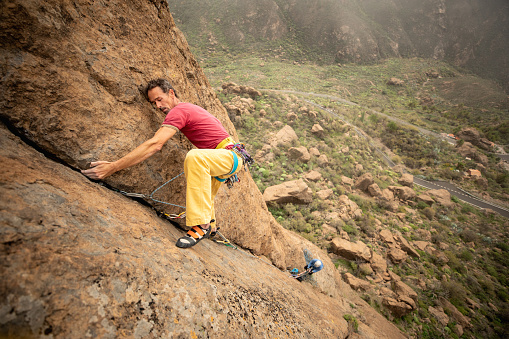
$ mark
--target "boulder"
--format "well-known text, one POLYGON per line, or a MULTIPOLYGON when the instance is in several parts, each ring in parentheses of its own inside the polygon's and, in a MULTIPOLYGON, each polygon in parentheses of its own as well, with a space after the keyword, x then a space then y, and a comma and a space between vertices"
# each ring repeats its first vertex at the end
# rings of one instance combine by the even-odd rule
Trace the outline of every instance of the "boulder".
POLYGON ((457 152, 461 154, 464 157, 468 157, 475 160, 475 161, 479 162, 483 165, 486 166, 489 164, 489 160, 487 156, 479 152, 478 151, 472 144, 468 142, 464 142, 463 145, 460 146, 456 148, 457 152))
POLYGON ((341 195, 338 199, 338 205, 337 209, 339 213, 342 220, 344 221, 348 221, 352 219, 359 219, 362 215, 362 211, 356 203, 348 198, 349 197, 345 195, 341 195))
POLYGON ((319 191, 316 194, 320 199, 325 200, 329 198, 334 194, 332 189, 327 189, 319 191))
POLYGON ((411 187, 413 187, 413 175, 412 175, 408 173, 403 173, 403 174, 398 181, 398 183, 404 186, 411 187))
POLYGON ((422 192, 424 193, 419 194, 416 199, 417 202, 423 202, 429 205, 430 206, 432 206, 435 201, 433 199, 427 192, 422 192))
POLYGON ((288 151, 288 155, 289 159, 299 161, 297 162, 305 163, 309 162, 309 161, 311 157, 306 147, 305 146, 301 146, 299 147, 291 147, 288 151))
POLYGON ((359 259, 365 261, 369 261, 371 257, 371 253, 369 248, 363 242, 359 241, 355 243, 345 240, 338 237, 333 239, 331 243, 333 252, 338 255, 350 260, 355 260, 359 259))
POLYGON ((457 133, 457 136, 461 139, 483 149, 487 151, 491 151, 493 149, 494 145, 494 144, 487 139, 486 138, 482 138, 479 132, 476 128, 470 127, 468 127, 464 129, 457 133))
POLYGON ((438 321, 442 326, 446 326, 449 322, 449 318, 445 312, 444 312, 443 308, 439 306, 435 307, 429 306, 428 309, 429 313, 433 315, 438 321))
POLYGON ((404 251, 409 255, 417 258, 421 258, 419 254, 412 245, 410 245, 408 241, 401 235, 397 235, 394 237, 400 248, 404 251))
POLYGON ((304 177, 307 180, 314 182, 316 182, 322 179, 322 175, 320 172, 313 170, 311 170, 311 171, 305 174, 304 177))
POLYGON ((351 186, 355 185, 354 184, 354 183, 353 179, 350 178, 343 175, 341 177, 341 182, 346 185, 351 186))
POLYGON ((387 270, 387 262, 385 258, 384 258, 379 254, 371 250, 371 254, 370 263, 373 270, 377 273, 382 274, 386 272, 387 270))
POLYGON ((312 127, 311 132, 319 137, 323 137, 324 131, 323 127, 318 124, 314 124, 312 127))
POLYGON ((273 146, 284 146, 286 147, 291 146, 292 142, 297 141, 298 141, 298 137, 292 127, 288 125, 285 125, 282 129, 277 132, 275 136, 271 139, 269 143, 273 146))
POLYGON ((388 309, 389 309, 392 314, 397 317, 402 317, 412 311, 412 306, 402 301, 399 301, 393 298, 388 297, 384 297, 382 301, 382 304, 388 309))
POLYGON ((368 187, 374 183, 373 177, 372 177, 371 173, 366 173, 361 176, 355 181, 355 188, 365 191, 369 188, 368 187))
POLYGON ((455 203, 451 201, 451 197, 450 192, 444 189, 434 189, 432 190, 427 191, 428 195, 432 197, 437 203, 445 207, 453 207, 455 203))
POLYGON ((364 280, 357 278, 351 274, 350 273, 346 273, 344 274, 343 275, 343 280, 353 289, 357 291, 359 290, 366 291, 367 291, 373 288, 373 286, 368 282, 364 280))
POLYGON ((321 154, 319 150, 315 147, 311 147, 309 150, 310 155, 317 157, 319 157, 321 154))
POLYGON ((263 194, 263 198, 266 203, 272 203, 272 202, 284 204, 286 203, 299 204, 308 204, 312 202, 312 191, 302 179, 286 182, 278 185, 272 186, 266 188, 263 194))
POLYGON ((318 165, 321 167, 328 165, 329 161, 326 155, 324 154, 323 154, 319 156, 317 160, 318 165))
POLYGON ((385 242, 390 247, 394 247, 395 245, 395 240, 390 230, 386 229, 384 229, 379 232, 379 235, 383 242, 385 242))
POLYGON ((397 86, 402 86, 404 85, 404 81, 400 79, 393 77, 391 77, 387 82, 388 85, 397 86))
POLYGON ((402 201, 407 201, 412 200, 416 197, 416 193, 415 192, 412 188, 404 186, 389 186, 388 188, 394 192, 395 196, 399 197, 402 201))
POLYGON ((368 186, 368 190, 369 194, 373 197, 378 197, 382 196, 382 192, 379 186, 375 183, 372 184, 368 186))
POLYGON ((424 251, 429 246, 431 246, 431 243, 427 241, 414 241, 413 243, 419 250, 424 251))
POLYGON ((418 295, 412 288, 400 280, 393 279, 391 282, 391 286, 393 291, 400 297, 403 296, 408 297, 414 300, 415 301, 417 301, 418 295))
POLYGON ((403 250, 393 247, 395 248, 392 248, 388 251, 387 256, 394 264, 398 264, 402 262, 406 259, 408 255, 403 250))

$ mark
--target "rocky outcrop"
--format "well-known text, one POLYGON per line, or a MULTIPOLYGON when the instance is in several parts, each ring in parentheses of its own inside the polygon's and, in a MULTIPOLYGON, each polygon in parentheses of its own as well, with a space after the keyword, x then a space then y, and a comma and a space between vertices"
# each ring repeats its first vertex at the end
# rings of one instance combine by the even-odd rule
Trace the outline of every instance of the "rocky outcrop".
POLYGON ((359 260, 369 261, 371 257, 371 253, 369 248, 362 242, 358 241, 355 243, 348 241, 338 237, 333 239, 331 243, 333 252, 347 259, 352 260, 361 259, 359 260))
POLYGON ((287 182, 277 185, 266 188, 263 194, 263 198, 266 203, 271 203, 273 202, 282 204, 286 203, 299 204, 308 204, 312 202, 312 191, 302 179, 287 182))
POLYGON ((464 129, 459 132, 458 132, 457 136, 461 139, 487 151, 492 151, 494 147, 494 143, 485 138, 481 137, 479 132, 478 130, 474 128, 470 127, 464 129))
POLYGON ((230 82, 228 83, 222 84, 223 93, 228 94, 244 94, 248 95, 253 99, 257 97, 263 95, 259 91, 250 86, 238 85, 236 83, 230 82))
POLYGON ((357 278, 351 274, 350 273, 347 273, 343 274, 343 280, 350 285, 351 288, 357 291, 359 290, 364 291, 366 291, 372 289, 373 287, 370 283, 364 280, 357 278))

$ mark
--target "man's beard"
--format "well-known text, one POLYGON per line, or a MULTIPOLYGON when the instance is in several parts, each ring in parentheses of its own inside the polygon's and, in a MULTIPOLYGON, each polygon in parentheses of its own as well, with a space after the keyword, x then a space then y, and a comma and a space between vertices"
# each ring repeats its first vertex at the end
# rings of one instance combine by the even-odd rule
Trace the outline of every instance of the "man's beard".
POLYGON ((170 110, 170 108, 166 107, 160 107, 160 109, 163 113, 167 114, 170 110))

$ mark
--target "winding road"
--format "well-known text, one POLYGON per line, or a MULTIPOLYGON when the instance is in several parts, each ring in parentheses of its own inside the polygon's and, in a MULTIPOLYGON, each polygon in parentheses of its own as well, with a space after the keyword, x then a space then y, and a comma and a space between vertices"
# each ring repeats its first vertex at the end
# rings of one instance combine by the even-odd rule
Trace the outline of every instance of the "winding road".
MULTIPOLYGON (((509 219, 509 209, 489 202, 481 199, 463 190, 448 182, 440 181, 427 181, 414 176, 414 184, 430 189, 445 189, 459 199, 478 208, 492 210, 509 219)), ((288 90, 260 89, 263 91, 270 91, 274 92, 326 98, 346 104, 359 107, 383 116, 395 122, 416 128, 423 134, 432 136, 455 145, 455 141, 442 135, 412 124, 400 119, 389 116, 385 114, 362 106, 356 103, 337 97, 331 95, 311 93, 288 90)), ((358 135, 366 139, 370 145, 382 158, 390 167, 396 166, 389 157, 373 143, 371 139, 365 132, 346 120, 346 118, 320 105, 308 100, 304 100, 308 103, 325 111, 339 119, 345 123, 353 127, 358 135)), ((509 161, 509 154, 495 154, 503 160, 509 161)))

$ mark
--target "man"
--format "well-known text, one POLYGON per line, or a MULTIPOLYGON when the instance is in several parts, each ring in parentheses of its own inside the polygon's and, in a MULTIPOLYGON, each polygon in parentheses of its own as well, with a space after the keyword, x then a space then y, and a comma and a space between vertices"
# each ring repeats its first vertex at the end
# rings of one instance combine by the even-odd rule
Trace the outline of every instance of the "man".
POLYGON ((211 223, 215 224, 214 198, 222 182, 226 180, 236 178, 235 174, 241 169, 243 164, 248 163, 252 160, 240 144, 235 144, 218 119, 202 108, 190 103, 181 102, 178 98, 175 90, 166 79, 157 79, 149 82, 145 90, 145 94, 150 102, 167 115, 161 127, 152 138, 146 141, 120 159, 113 162, 103 161, 91 162, 91 168, 81 172, 92 179, 103 179, 118 171, 140 163, 162 149, 163 145, 180 130, 198 149, 194 149, 188 152, 184 164, 184 170, 187 182, 186 199, 186 225, 191 226, 191 230, 183 237, 177 241, 176 246, 186 248, 193 246, 204 238, 208 238, 213 230, 211 223))
POLYGON ((323 269, 323 263, 318 259, 313 259, 308 263, 307 263, 305 267, 303 272, 299 274, 291 275, 295 278, 300 281, 303 281, 304 277, 309 276, 323 269))

